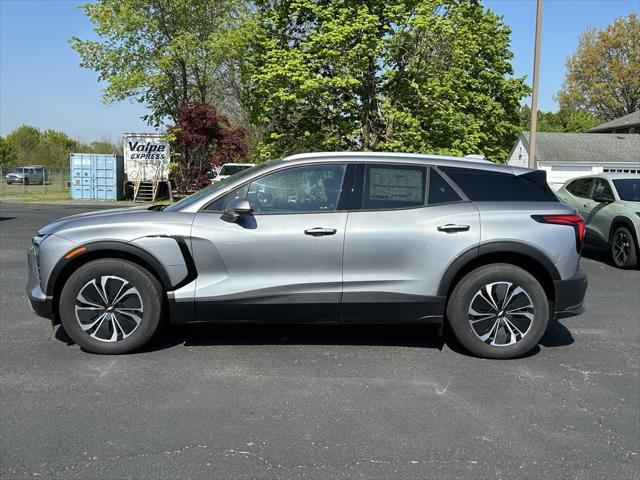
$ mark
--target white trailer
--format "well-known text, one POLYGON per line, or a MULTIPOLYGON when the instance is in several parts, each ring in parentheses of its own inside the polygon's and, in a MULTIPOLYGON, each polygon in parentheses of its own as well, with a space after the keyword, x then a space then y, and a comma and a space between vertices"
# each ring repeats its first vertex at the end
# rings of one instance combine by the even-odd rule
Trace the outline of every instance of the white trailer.
POLYGON ((167 167, 170 158, 169 153, 169 143, 161 133, 123 133, 123 147, 125 167, 125 172, 127 180, 134 183, 138 181, 150 182, 155 180, 160 181, 168 181, 168 171, 167 167))

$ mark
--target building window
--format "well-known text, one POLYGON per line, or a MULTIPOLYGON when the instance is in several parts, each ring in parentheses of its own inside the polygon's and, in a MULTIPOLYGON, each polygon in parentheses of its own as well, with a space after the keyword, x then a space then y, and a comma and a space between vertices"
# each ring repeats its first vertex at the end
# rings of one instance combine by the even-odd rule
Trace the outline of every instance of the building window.
POLYGON ((638 174, 640 173, 640 169, 633 169, 613 168, 605 168, 607 167, 603 168, 603 173, 625 173, 638 174))

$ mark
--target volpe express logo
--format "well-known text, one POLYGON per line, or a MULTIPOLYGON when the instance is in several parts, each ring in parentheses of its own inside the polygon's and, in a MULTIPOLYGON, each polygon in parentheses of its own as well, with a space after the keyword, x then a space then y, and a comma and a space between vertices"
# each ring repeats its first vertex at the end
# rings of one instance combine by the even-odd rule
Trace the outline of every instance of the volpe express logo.
POLYGON ((141 142, 137 141, 133 142, 129 140, 128 145, 130 153, 130 159, 135 160, 166 160, 167 150, 167 144, 163 143, 141 142))

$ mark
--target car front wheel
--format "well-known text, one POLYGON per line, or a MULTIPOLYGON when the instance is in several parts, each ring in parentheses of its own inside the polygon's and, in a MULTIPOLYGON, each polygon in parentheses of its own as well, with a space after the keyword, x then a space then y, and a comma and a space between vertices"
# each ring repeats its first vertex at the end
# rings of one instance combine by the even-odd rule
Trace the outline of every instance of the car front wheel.
POLYGON ((621 226, 614 231, 611 242, 611 253, 614 264, 619 268, 627 269, 635 267, 637 264, 637 247, 632 234, 627 227, 621 226))
POLYGON ((546 329, 549 317, 549 304, 544 290, 536 278, 523 269, 509 264, 492 264, 477 268, 462 278, 452 291, 447 307, 447 318, 455 336, 466 349, 480 357, 506 359, 524 355, 536 346, 546 329))
POLYGON ((161 319, 163 289, 157 279, 146 270, 135 263, 120 259, 98 259, 81 266, 69 277, 62 290, 59 305, 60 319, 68 335, 85 350, 95 353, 106 354, 118 354, 132 352, 144 346, 157 330, 161 319))

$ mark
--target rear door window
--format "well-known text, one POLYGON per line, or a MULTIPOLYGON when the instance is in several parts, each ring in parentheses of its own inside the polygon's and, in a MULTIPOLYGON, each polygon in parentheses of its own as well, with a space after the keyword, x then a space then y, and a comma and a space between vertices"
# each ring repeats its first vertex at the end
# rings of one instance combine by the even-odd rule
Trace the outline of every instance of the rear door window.
POLYGON ((588 198, 591 185, 592 179, 588 178, 584 178, 575 180, 569 184, 568 184, 566 188, 572 195, 583 198, 588 198))
POLYGON ((593 190, 590 196, 590 198, 597 194, 604 194, 611 198, 614 198, 614 196, 610 186, 607 180, 601 179, 595 179, 595 182, 593 190))
POLYGON ((546 183, 544 172, 538 171, 520 175, 515 175, 510 173, 485 170, 480 170, 452 167, 440 167, 442 171, 446 173, 472 201, 533 201, 556 202, 557 199, 546 183))
POLYGON ((425 205, 426 167, 410 165, 398 165, 368 164, 366 168, 362 205, 362 209, 368 210, 377 209, 396 209, 417 207, 425 205))

